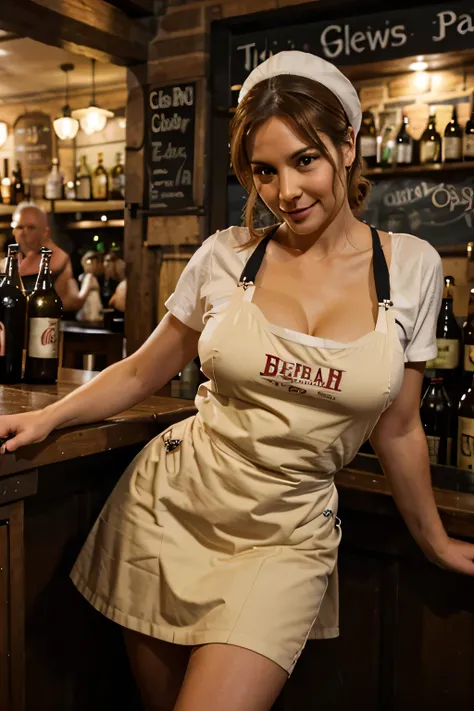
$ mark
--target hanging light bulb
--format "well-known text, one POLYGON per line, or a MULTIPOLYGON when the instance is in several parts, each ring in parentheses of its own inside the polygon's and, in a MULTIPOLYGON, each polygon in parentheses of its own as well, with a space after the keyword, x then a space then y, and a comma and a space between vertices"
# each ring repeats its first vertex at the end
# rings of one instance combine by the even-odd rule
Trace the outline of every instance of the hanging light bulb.
POLYGON ((62 116, 57 118, 53 121, 54 131, 60 140, 74 139, 79 129, 79 121, 75 118, 71 118, 71 110, 69 104, 69 92, 68 73, 74 69, 74 64, 63 64, 59 67, 65 74, 66 79, 65 102, 62 116))
POLYGON ((0 121, 0 148, 5 144, 8 138, 8 126, 4 121, 0 121))
POLYGON ((92 59, 92 98, 89 107, 85 109, 79 109, 72 112, 72 116, 77 119, 79 119, 82 130, 88 135, 101 131, 105 127, 108 118, 112 118, 115 113, 101 108, 96 105, 95 92, 95 59, 92 59))

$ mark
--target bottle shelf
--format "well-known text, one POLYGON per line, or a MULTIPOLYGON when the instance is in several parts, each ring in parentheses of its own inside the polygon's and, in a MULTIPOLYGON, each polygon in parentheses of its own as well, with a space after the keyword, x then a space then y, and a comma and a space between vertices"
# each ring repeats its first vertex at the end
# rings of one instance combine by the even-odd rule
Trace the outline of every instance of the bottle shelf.
POLYGON ((65 225, 66 229, 71 230, 95 229, 114 228, 124 228, 125 223, 125 219, 111 219, 106 221, 90 220, 81 220, 68 223, 65 225))
MULTIPOLYGON (((49 213, 75 214, 76 213, 101 212, 105 213, 113 211, 122 211, 126 208, 124 200, 90 201, 58 200, 59 201, 38 200, 34 203, 49 213)), ((12 215, 16 210, 18 206, 10 205, 4 205, 0 204, 0 215, 12 215)))
POLYGON ((367 177, 395 177, 413 174, 422 174, 457 171, 474 171, 474 161, 461 161, 457 162, 453 162, 434 164, 415 165, 403 166, 396 166, 388 168, 383 167, 369 168, 363 170, 363 175, 367 177))

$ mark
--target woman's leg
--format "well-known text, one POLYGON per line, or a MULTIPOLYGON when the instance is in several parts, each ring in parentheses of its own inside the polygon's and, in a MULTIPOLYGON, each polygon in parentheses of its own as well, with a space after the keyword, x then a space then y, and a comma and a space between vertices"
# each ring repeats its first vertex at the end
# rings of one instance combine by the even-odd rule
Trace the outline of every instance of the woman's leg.
POLYGON ((138 685, 146 711, 172 711, 174 707, 185 673, 192 647, 171 644, 124 628, 125 642, 132 670, 138 685))
POLYGON ((286 672, 274 662, 250 650, 231 645, 211 643, 195 648, 191 655, 182 687, 174 711, 269 711, 277 698, 288 677, 286 672))

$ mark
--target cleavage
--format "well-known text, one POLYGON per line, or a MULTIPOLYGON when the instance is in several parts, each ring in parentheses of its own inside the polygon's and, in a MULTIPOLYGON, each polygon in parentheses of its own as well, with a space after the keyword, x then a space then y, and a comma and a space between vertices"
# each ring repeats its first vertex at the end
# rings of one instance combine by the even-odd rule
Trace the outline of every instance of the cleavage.
POLYGON ((369 281, 371 289, 367 289, 367 272, 364 279, 352 280, 350 284, 342 284, 328 275, 319 279, 315 278, 311 280, 289 270, 286 265, 284 272, 281 268, 268 269, 257 276, 257 284, 252 297, 252 302, 270 324, 310 336, 344 342, 355 340, 374 330, 376 326, 378 307, 373 278, 369 281))

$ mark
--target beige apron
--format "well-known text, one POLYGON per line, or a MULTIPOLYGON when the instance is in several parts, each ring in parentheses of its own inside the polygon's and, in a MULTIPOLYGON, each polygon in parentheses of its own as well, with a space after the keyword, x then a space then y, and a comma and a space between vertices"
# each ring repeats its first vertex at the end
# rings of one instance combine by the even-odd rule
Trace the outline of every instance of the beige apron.
POLYGON ((390 308, 388 271, 378 237, 374 230, 374 271, 380 304, 376 330, 349 344, 337 344, 271 325, 252 301, 255 279, 269 237, 263 239, 247 263, 239 284, 226 311, 212 314, 213 294, 209 295, 211 307, 199 345, 203 371, 211 380, 200 386, 196 400, 198 414, 171 427, 148 444, 128 468, 111 495, 84 546, 72 573, 73 582, 95 608, 120 625, 163 640, 189 646, 217 642, 241 646, 266 656, 291 673, 308 637, 333 637, 338 635, 337 550, 341 535, 333 474, 353 457, 399 389, 403 376, 403 354, 390 308))

